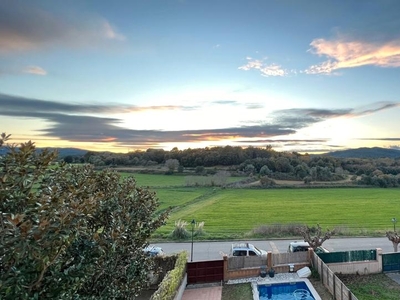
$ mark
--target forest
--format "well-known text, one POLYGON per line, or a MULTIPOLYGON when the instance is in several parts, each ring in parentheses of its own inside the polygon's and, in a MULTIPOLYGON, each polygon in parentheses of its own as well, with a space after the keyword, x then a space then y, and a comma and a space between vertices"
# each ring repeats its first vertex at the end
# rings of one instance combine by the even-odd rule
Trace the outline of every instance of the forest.
POLYGON ((89 151, 83 156, 66 156, 62 159, 69 163, 89 163, 98 168, 133 167, 143 167, 141 172, 163 172, 167 174, 191 172, 201 175, 212 175, 221 170, 228 171, 231 176, 258 176, 265 185, 270 186, 273 180, 286 180, 303 181, 309 183, 316 181, 322 181, 329 182, 349 179, 357 185, 383 187, 400 187, 400 158, 391 158, 387 157, 377 158, 353 158, 349 157, 343 158, 334 157, 327 154, 316 155, 302 154, 295 152, 277 152, 270 146, 262 148, 250 147, 246 148, 230 146, 219 147, 201 148, 180 150, 176 147, 169 151, 161 149, 150 149, 125 153, 97 152, 89 151))

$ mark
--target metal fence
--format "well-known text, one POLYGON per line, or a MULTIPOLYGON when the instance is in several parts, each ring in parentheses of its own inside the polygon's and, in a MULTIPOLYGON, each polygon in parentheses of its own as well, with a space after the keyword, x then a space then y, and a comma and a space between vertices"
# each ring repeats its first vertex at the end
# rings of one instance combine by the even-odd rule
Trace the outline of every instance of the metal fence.
POLYGON ((319 256, 315 252, 312 258, 312 263, 313 267, 317 270, 320 276, 321 280, 324 285, 330 292, 336 300, 359 300, 346 286, 329 268, 319 256))
POLYGON ((317 255, 326 263, 339 263, 350 262, 363 261, 376 260, 376 250, 355 250, 353 251, 338 252, 322 253, 318 253, 317 255))
POLYGON ((382 255, 382 268, 383 272, 396 272, 400 271, 400 253, 386 253, 382 255))

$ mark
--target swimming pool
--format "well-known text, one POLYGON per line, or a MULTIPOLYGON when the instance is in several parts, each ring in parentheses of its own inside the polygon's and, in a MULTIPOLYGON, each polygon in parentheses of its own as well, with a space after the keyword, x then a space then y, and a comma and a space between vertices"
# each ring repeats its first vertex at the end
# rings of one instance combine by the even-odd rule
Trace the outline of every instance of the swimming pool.
MULTIPOLYGON (((281 283, 267 284, 257 285, 258 297, 259 300, 316 300, 309 288, 308 284, 304 281, 295 281, 297 282, 281 283)), ((319 297, 316 298, 320 299, 319 297)))

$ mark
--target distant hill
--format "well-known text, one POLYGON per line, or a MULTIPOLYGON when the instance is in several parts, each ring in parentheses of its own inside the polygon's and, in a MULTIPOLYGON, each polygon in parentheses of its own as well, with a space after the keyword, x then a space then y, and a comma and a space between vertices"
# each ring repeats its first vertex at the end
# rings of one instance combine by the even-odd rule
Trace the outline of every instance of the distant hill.
POLYGON ((324 155, 339 158, 400 158, 400 150, 390 149, 377 147, 369 148, 364 147, 362 148, 351 149, 345 150, 335 151, 324 154, 324 155))
MULTIPOLYGON (((46 149, 53 150, 58 150, 59 154, 59 157, 62 158, 70 155, 71 156, 81 156, 85 155, 88 151, 89 150, 85 150, 76 148, 48 148, 46 149)), ((0 155, 4 155, 7 151, 7 149, 5 148, 0 148, 0 155)), ((38 151, 40 151, 44 149, 45 148, 37 148, 38 151)))

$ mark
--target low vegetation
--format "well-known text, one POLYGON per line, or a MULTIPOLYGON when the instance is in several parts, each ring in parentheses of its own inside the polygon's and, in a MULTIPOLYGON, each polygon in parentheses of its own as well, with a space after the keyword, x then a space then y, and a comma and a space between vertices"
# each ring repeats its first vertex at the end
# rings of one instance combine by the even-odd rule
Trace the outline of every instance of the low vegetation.
POLYGON ((384 274, 360 275, 348 275, 338 274, 338 276, 342 281, 354 294, 358 299, 363 300, 373 300, 377 299, 394 300, 398 300, 400 293, 400 285, 384 274))
POLYGON ((253 299, 253 295, 251 285, 250 283, 244 283, 242 284, 225 284, 222 289, 222 296, 221 300, 238 300, 249 299, 253 299))

